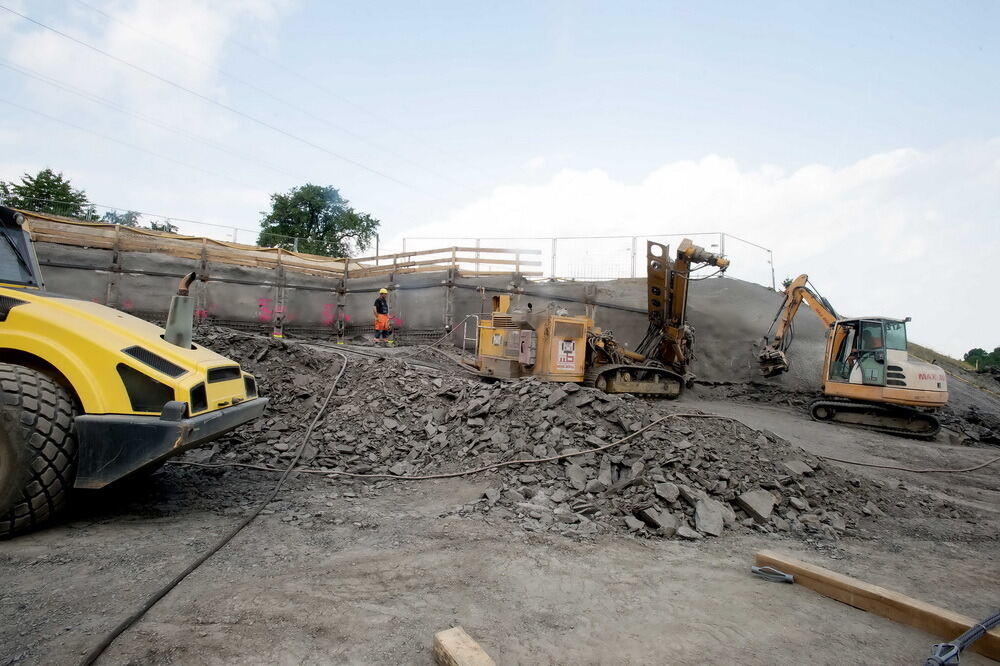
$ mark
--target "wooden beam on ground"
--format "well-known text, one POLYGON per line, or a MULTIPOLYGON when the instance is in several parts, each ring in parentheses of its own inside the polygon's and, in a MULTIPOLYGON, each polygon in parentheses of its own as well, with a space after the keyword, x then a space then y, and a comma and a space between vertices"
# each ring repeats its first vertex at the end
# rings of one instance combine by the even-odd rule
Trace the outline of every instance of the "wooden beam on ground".
POLYGON ((495 662, 464 630, 460 625, 447 630, 436 633, 434 637, 434 653, 435 663, 439 666, 496 666, 495 662))
MULTIPOLYGON (((761 566, 770 566, 796 577, 794 582, 843 603, 922 630, 947 641, 952 640, 980 622, 974 619, 902 594, 772 551, 762 551, 756 554, 756 565, 761 566)), ((1000 661, 1000 630, 994 629, 986 634, 971 646, 969 650, 1000 661)))

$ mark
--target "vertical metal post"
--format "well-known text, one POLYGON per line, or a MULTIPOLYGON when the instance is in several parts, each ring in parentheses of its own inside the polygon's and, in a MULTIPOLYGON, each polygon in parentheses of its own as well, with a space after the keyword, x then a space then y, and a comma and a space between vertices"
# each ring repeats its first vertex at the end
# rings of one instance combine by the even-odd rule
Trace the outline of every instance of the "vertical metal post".
POLYGON ((726 256, 725 245, 725 233, 720 231, 720 256, 724 257, 726 256))
POLYGON ((552 238, 551 243, 551 277, 556 277, 556 270, 557 248, 557 238, 552 238))
POLYGON ((481 239, 477 238, 475 240, 475 246, 476 250, 475 254, 476 264, 475 263, 477 275, 480 271, 480 264, 479 262, 480 258, 480 254, 479 250, 481 246, 481 239))
POLYGON ((344 344, 346 333, 346 281, 342 279, 338 281, 337 292, 336 328, 337 338, 337 344, 344 344))
POLYGON ((293 251, 298 252, 299 250, 299 237, 294 237, 293 240, 293 251))
POLYGON ((406 250, 406 244, 407 238, 405 237, 403 237, 402 242, 402 253, 405 254, 406 250))
POLYGON ((636 276, 637 237, 633 236, 631 246, 631 277, 635 278, 636 276))
POLYGON ((445 287, 445 298, 444 323, 445 333, 451 333, 453 328, 454 310, 454 282, 457 272, 453 269, 448 271, 447 276, 447 281, 445 287))
POLYGON ((233 242, 236 243, 238 242, 238 228, 234 227, 233 230, 233 242))
POLYGON ((768 250, 769 254, 769 262, 771 267, 772 289, 776 290, 775 270, 773 260, 773 251, 768 250))
POLYGON ((377 266, 379 265, 380 243, 380 235, 376 233, 376 241, 375 246, 376 251, 375 264, 377 266))

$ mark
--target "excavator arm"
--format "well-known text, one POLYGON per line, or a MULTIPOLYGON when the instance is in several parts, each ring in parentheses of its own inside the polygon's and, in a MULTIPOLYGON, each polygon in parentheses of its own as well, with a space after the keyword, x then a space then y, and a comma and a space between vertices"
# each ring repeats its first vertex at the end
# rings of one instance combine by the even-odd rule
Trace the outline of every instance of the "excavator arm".
POLYGON ((769 339, 765 335, 763 348, 758 355, 758 360, 762 374, 766 377, 771 377, 787 371, 789 367, 786 352, 794 338, 793 321, 803 301, 819 318, 828 328, 840 318, 830 303, 809 286, 808 275, 802 273, 786 287, 784 301, 772 324, 773 336, 769 339))

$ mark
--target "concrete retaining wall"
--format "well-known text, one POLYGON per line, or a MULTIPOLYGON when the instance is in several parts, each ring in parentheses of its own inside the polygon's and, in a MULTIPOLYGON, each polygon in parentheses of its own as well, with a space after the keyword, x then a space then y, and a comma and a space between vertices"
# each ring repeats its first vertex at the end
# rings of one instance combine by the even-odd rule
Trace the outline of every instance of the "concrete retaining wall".
MULTIPOLYGON (((40 242, 35 244, 48 290, 106 304, 148 319, 163 320, 180 276, 196 270, 200 279, 194 287, 199 318, 238 327, 271 331, 276 318, 283 314, 285 332, 336 333, 337 320, 342 320, 348 337, 372 331, 372 304, 380 287, 391 286, 390 305, 401 338, 436 338, 443 335, 449 322, 457 326, 467 315, 490 312, 492 295, 514 292, 513 305, 541 310, 552 304, 566 308, 572 314, 584 314, 587 304, 595 305, 595 322, 632 347, 640 341, 647 328, 645 279, 622 279, 603 282, 532 282, 517 276, 460 277, 449 271, 398 275, 391 281, 381 278, 334 280, 278 270, 209 263, 146 252, 121 252, 40 242)), ((692 369, 699 377, 713 381, 744 381, 757 378, 752 347, 766 332, 783 297, 760 285, 727 278, 692 282, 690 291, 689 320, 696 330, 696 359, 692 369)), ((799 387, 818 385, 824 331, 817 319, 806 314, 796 322, 796 343, 791 356, 792 371, 781 378, 782 383, 799 387)), ((457 328, 452 338, 459 344, 461 329, 457 328)))

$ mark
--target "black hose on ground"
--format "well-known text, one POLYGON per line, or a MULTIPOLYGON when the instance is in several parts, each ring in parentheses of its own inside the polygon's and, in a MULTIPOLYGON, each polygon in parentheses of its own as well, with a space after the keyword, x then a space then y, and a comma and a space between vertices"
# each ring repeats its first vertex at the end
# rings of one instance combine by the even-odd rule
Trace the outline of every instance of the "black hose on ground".
POLYGON ((306 430, 294 456, 268 496, 260 505, 208 550, 193 561, 178 575, 159 589, 145 601, 141 607, 124 620, 103 638, 101 642, 90 651, 81 662, 82 666, 89 666, 95 663, 118 637, 139 620, 158 602, 213 555, 226 545, 261 513, 265 507, 276 498, 284 483, 299 461, 316 425, 325 412, 328 404, 348 364, 347 355, 335 350, 331 353, 337 354, 342 360, 342 365, 332 382, 329 390, 316 415, 306 430))
POLYGON ((951 643, 935 644, 933 648, 933 653, 925 662, 925 666, 943 666, 959 663, 959 654, 973 644, 994 627, 1000 625, 1000 612, 997 612, 965 632, 951 643))

